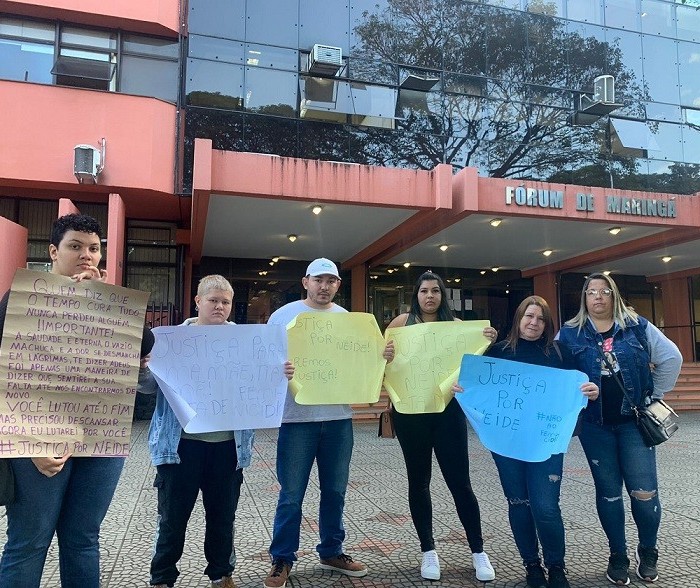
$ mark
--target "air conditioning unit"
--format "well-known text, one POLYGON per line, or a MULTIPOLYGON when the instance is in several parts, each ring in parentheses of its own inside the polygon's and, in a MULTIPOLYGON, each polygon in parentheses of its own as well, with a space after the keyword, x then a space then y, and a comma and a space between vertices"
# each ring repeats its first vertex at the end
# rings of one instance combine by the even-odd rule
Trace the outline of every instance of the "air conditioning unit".
POLYGON ((343 64, 342 59, 342 49, 339 47, 329 46, 315 43, 309 56, 308 67, 308 72, 313 74, 334 75, 339 71, 343 64))
POLYGON ((611 75, 602 75, 594 78, 594 89, 593 100, 594 102, 609 103, 615 103, 615 98, 614 77, 611 75))
POLYGON ((74 174, 79 183, 96 184, 98 175, 100 174, 103 168, 103 162, 100 150, 90 145, 84 144, 74 146, 74 174))

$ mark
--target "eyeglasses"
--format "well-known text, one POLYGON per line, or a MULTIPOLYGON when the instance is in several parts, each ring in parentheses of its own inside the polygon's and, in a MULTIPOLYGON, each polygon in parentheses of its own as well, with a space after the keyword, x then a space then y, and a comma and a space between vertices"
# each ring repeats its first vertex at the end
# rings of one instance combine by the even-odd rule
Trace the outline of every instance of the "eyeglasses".
POLYGON ((604 288, 599 290, 595 289, 589 289, 585 290, 585 294, 589 297, 596 297, 600 294, 603 297, 610 297, 612 294, 612 290, 608 288, 604 288))

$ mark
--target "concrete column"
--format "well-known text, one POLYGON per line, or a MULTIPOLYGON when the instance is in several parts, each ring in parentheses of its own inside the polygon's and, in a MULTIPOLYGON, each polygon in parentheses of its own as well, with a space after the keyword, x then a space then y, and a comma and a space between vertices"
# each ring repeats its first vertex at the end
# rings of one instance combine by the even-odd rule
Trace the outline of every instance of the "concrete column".
POLYGON ((107 245, 107 282, 119 286, 123 286, 126 215, 125 206, 121 196, 113 193, 109 195, 108 210, 107 245))
POLYGON ((555 273, 544 273, 533 276, 533 280, 534 294, 540 296, 546 300, 550 308, 554 325, 557 331, 560 327, 558 308, 558 285, 555 273))
POLYGON ((59 218, 68 214, 80 214, 79 210, 71 200, 67 198, 60 198, 58 206, 58 216, 59 218))
POLYGON ((351 311, 360 312, 367 312, 367 267, 364 263, 351 268, 351 311))
POLYGON ((27 250, 28 230, 24 227, 0 216, 0 240, 3 244, 3 253, 0 257, 0 297, 10 288, 16 269, 26 267, 27 257, 27 250))

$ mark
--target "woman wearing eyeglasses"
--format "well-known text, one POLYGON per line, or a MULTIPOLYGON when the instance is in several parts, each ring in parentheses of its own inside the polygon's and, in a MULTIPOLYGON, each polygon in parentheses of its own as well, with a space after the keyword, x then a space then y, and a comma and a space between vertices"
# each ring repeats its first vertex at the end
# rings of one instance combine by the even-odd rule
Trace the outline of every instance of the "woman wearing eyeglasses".
POLYGON ((638 532, 638 543, 635 551, 636 575, 645 582, 657 581, 657 536, 661 518, 661 506, 659 501, 655 449, 646 447, 637 428, 633 411, 617 382, 621 381, 633 402, 639 406, 651 397, 660 398, 674 387, 681 368, 682 357, 677 347, 653 325, 625 304, 613 279, 601 273, 594 273, 587 277, 583 287, 579 313, 565 324, 558 336, 561 345, 567 348, 574 357, 576 368, 587 374, 590 380, 599 386, 600 396, 589 404, 583 415, 583 427, 579 437, 590 466, 595 485, 597 511, 609 544, 610 554, 606 575, 609 581, 618 586, 629 585, 629 561, 625 533, 625 516, 622 492, 623 481, 629 495, 632 513, 638 532))

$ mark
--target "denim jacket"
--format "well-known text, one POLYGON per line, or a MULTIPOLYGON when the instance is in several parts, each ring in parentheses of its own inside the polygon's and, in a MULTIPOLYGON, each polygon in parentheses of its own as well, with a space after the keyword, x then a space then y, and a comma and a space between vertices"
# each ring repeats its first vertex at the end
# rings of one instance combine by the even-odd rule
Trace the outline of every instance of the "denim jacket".
MULTIPOLYGON (((629 323, 624 330, 615 322, 613 333, 613 347, 620 370, 619 374, 625 387, 625 391, 636 405, 640 405, 650 398, 660 398, 674 386, 680 371, 682 357, 676 345, 662 334, 659 329, 640 316, 638 326, 629 323), (650 364, 654 364, 654 372, 650 369, 650 364)), ((602 362, 601 347, 603 339, 589 319, 582 329, 565 325, 558 334, 558 340, 573 357, 576 368, 586 374, 591 382, 601 386, 601 374, 602 362)), ((595 401, 589 401, 587 409, 583 413, 584 420, 602 425, 602 402, 599 396, 595 401)), ((627 399, 623 397, 621 413, 625 415, 631 415, 633 411, 627 399)))
MULTIPOLYGON (((182 428, 173 411, 150 371, 146 367, 147 373, 140 375, 138 391, 147 394, 156 393, 156 405, 149 429, 149 448, 152 462, 154 466, 169 464, 180 464, 180 458, 177 451, 182 432, 182 428)), ((234 430, 236 444, 238 465, 237 470, 250 466, 255 430, 234 430)), ((192 324, 197 319, 187 319, 183 324, 192 324)))

